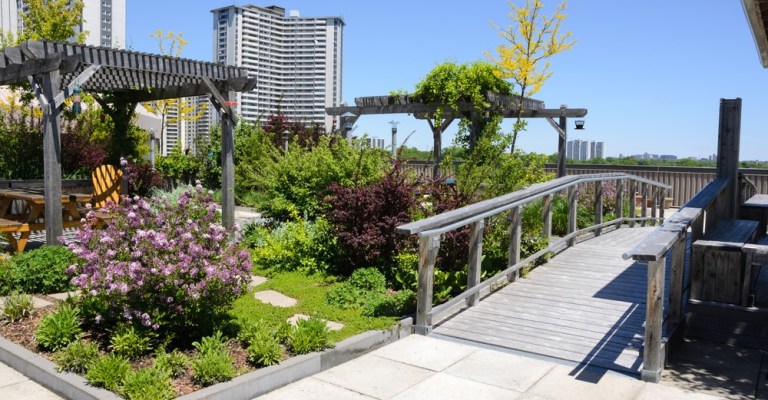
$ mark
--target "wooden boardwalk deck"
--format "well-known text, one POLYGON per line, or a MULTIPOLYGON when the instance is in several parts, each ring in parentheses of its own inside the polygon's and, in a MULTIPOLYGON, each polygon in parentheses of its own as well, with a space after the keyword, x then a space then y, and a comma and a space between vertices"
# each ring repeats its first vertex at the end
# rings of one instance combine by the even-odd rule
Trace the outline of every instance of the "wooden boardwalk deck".
POLYGON ((438 335, 521 351, 624 372, 639 373, 642 362, 647 272, 645 265, 621 258, 622 253, 634 246, 655 228, 647 227, 613 231, 566 250, 519 280, 488 296, 476 306, 468 309, 436 326, 433 332, 438 335))

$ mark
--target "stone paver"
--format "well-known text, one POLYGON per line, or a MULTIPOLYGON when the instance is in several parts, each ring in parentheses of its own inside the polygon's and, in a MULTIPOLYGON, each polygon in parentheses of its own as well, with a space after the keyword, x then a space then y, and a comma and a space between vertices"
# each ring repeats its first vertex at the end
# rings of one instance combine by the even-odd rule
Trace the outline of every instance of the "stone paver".
POLYGON ((345 363, 315 375, 319 380, 369 396, 379 399, 389 399, 425 380, 433 375, 433 371, 412 366, 369 354, 358 358, 352 363, 345 363))
POLYGON ((520 397, 522 399, 534 398, 539 399, 590 400, 636 399, 647 384, 635 378, 626 377, 604 372, 587 369, 575 372, 573 367, 559 365, 554 367, 520 397))
POLYGON ((62 301, 66 300, 71 297, 75 297, 79 295, 77 291, 70 291, 72 292, 68 292, 51 294, 49 296, 58 300, 62 301))
POLYGON ((259 397, 260 400, 286 400, 309 399, 357 400, 373 400, 374 398, 319 380, 313 377, 309 377, 292 384, 259 397))
POLYGON ((495 400, 511 400, 519 397, 520 393, 510 390, 470 380, 459 378, 442 373, 438 373, 394 397, 393 400, 431 400, 435 399, 444 400, 461 400, 472 399, 495 400))
POLYGON ((554 364, 539 360, 491 350, 481 349, 446 369, 444 373, 454 376, 488 384, 520 392, 524 392, 530 388, 545 375, 554 368, 554 364))
MULTIPOLYGON (((295 314, 286 320, 287 322, 295 326, 299 320, 306 320, 310 318, 310 316, 303 314, 295 314)), ((334 331, 338 331, 344 328, 344 324, 338 322, 332 321, 324 320, 329 330, 334 331)))
POLYGON ((410 335, 405 338, 375 351, 372 354, 418 367, 436 371, 440 371, 452 365, 462 359, 479 350, 479 348, 442 340, 421 340, 424 336, 414 335, 410 335))
POLYGON ((258 300, 264 302, 262 303, 270 304, 277 307, 291 307, 297 304, 297 300, 296 299, 286 296, 283 294, 273 290, 268 290, 264 291, 261 291, 254 293, 254 297, 258 300))
POLYGON ((251 275, 251 280, 249 283, 249 287, 252 288, 257 286, 267 281, 269 279, 268 278, 261 276, 255 275, 251 275))
POLYGON ((60 397, 11 368, 0 362, 0 398, 4 399, 23 400, 60 400, 60 397))

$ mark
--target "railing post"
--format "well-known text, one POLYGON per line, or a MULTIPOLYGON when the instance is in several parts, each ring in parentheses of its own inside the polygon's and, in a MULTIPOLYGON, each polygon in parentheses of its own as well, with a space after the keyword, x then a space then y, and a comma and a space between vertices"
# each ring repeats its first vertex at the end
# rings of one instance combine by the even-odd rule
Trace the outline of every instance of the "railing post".
POLYGON ((641 222, 641 226, 644 227, 647 225, 648 209, 647 204, 649 187, 647 183, 643 182, 641 185, 642 194, 641 197, 641 210, 642 218, 645 218, 641 222))
POLYGON ((684 284, 684 267, 685 257, 686 237, 687 233, 684 229, 672 248, 672 254, 670 280, 669 307, 667 322, 667 332, 670 334, 678 327, 681 321, 682 311, 682 295, 684 284))
POLYGON ((424 335, 430 334, 432 328, 432 318, 431 314, 433 301, 434 269, 435 262, 439 249, 441 240, 439 235, 423 237, 419 239, 419 251, 418 284, 417 302, 416 323, 414 326, 414 333, 424 335))
MULTIPOLYGON (((518 206, 511 209, 508 218, 510 224, 509 231, 510 239, 509 248, 508 269, 520 262, 521 225, 522 223, 521 208, 522 207, 518 206)), ((510 282, 511 282, 516 280, 519 276, 519 269, 516 269, 513 275, 507 277, 510 282)))
POLYGON ((543 195, 542 217, 543 225, 542 235, 547 241, 547 246, 550 240, 552 227, 552 207, 553 195, 543 195))
POLYGON ((659 211, 659 216, 662 221, 664 220, 665 216, 666 199, 667 195, 667 189, 662 187, 661 192, 661 199, 660 201, 661 205, 659 211))
MULTIPOLYGON (((617 179, 616 186, 616 218, 621 219, 623 216, 624 186, 624 179, 617 179)), ((616 223, 616 229, 622 228, 621 227, 622 222, 620 221, 616 223)))
MULTIPOLYGON (((468 261, 467 289, 469 289, 480 283, 481 277, 481 271, 482 249, 483 239, 484 221, 482 219, 471 224, 470 233, 470 239, 468 261)), ((468 297, 467 302, 469 307, 476 305, 479 299, 479 293, 475 293, 468 297)))
POLYGON ((663 363, 663 355, 661 349, 662 337, 663 301, 664 279, 666 256, 662 256, 658 261, 649 261, 647 265, 647 291, 646 308, 645 339, 643 353, 643 364, 641 372, 641 380, 649 382, 656 383, 660 381, 661 374, 663 363))
MULTIPOLYGON (((595 225, 599 225, 602 224, 603 218, 603 181, 596 181, 595 184, 595 221, 595 225)), ((596 228, 595 232, 595 236, 600 236, 602 232, 602 228, 596 228)))
POLYGON ((658 203, 659 205, 658 199, 660 195, 660 191, 658 187, 654 187, 652 197, 651 214, 652 220, 652 224, 656 226, 656 222, 658 203))
MULTIPOLYGON (((578 189, 576 185, 569 187, 568 194, 568 219, 567 223, 568 227, 568 233, 569 235, 577 230, 577 207, 578 189)), ((575 243, 575 238, 571 238, 567 240, 567 246, 572 247, 575 243)))
POLYGON ((629 227, 632 228, 635 226, 634 218, 636 218, 637 207, 636 194, 636 181, 631 179, 629 182, 629 188, 630 208, 629 213, 630 211, 629 218, 630 218, 629 227))

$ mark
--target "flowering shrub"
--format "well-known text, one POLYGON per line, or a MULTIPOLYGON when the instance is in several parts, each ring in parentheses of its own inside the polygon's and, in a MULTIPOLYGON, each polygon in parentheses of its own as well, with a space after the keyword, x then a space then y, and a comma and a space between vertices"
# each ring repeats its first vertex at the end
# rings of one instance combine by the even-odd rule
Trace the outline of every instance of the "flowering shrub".
MULTIPOLYGON (((242 292, 249 278, 251 263, 248 252, 238 247, 239 233, 235 241, 218 222, 219 216, 211 197, 198 185, 195 189, 182 193, 176 205, 165 199, 151 198, 152 204, 137 197, 125 199, 122 205, 108 204, 106 211, 117 217, 104 229, 94 229, 87 223, 67 245, 79 260, 66 271, 72 276, 72 283, 81 290, 85 321, 107 329, 122 321, 157 330, 162 328, 173 333, 187 334, 211 322, 213 316, 221 315, 242 292)), ((89 212, 87 218, 92 222, 94 212, 89 212)))
POLYGON ((145 161, 138 161, 138 162, 121 159, 121 166, 123 167, 128 187, 128 191, 129 195, 137 195, 143 197, 147 196, 153 189, 165 187, 165 183, 162 175, 158 172, 153 170, 150 164, 145 161))

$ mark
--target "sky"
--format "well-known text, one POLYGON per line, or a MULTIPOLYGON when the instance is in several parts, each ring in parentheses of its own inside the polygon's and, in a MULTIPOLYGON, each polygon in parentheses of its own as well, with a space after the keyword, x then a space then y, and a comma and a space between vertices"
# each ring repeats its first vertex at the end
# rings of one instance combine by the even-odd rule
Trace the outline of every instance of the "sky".
MULTIPOLYGON (((720 98, 742 98, 740 160, 767 160, 768 71, 761 64, 740 0, 648 0, 644 1, 570 0, 562 28, 571 32, 578 43, 569 51, 550 58, 552 76, 534 98, 544 101, 548 109, 565 104, 572 108, 587 108, 585 130, 575 131, 569 120, 568 139, 604 141, 606 157, 647 153, 704 158, 717 152, 718 115, 720 98)), ((356 97, 386 95, 395 90, 411 91, 436 65, 446 61, 461 63, 487 59, 485 54, 505 43, 496 27, 508 28, 510 7, 506 0, 399 0, 377 1, 351 0, 287 0, 270 2, 230 0, 127 0, 127 49, 158 53, 157 42, 149 36, 158 29, 180 33, 189 42, 181 56, 202 61, 212 61, 213 19, 211 9, 232 5, 282 6, 287 10, 297 10, 305 17, 342 16, 345 21, 343 51, 343 100, 352 105, 356 97)), ((398 142, 413 132, 405 145, 427 150, 433 146, 428 122, 404 115, 360 116, 355 133, 384 138, 388 145, 391 138, 389 120, 398 120, 398 142)), ((544 119, 532 119, 518 141, 521 150, 549 154, 557 152, 557 133, 544 119)), ((450 144, 456 132, 456 121, 443 137, 444 146, 450 144)), ((548 15, 557 2, 543 0, 548 15)), ((512 121, 508 121, 502 127, 509 132, 512 121)), ((525 0, 512 0, 521 5, 525 0)))

